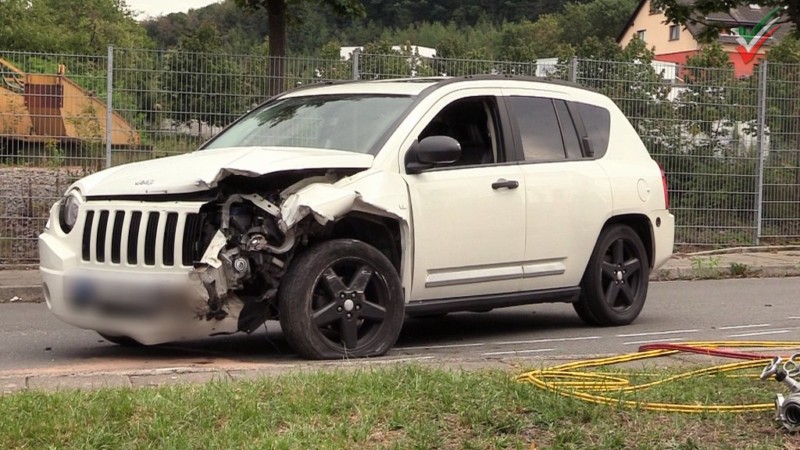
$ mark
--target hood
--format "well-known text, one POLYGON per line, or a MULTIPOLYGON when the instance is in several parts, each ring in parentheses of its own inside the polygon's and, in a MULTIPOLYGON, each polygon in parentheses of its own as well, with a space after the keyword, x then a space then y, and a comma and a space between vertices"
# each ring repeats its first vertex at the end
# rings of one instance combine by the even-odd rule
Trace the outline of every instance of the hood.
POLYGON ((215 187, 220 180, 231 175, 258 176, 278 172, 307 169, 345 168, 366 169, 371 167, 374 157, 370 155, 336 150, 275 147, 249 147, 245 148, 226 148, 198 151, 181 155, 128 164, 107 169, 81 179, 73 185, 81 190, 84 196, 115 196, 176 194, 203 191, 215 187))

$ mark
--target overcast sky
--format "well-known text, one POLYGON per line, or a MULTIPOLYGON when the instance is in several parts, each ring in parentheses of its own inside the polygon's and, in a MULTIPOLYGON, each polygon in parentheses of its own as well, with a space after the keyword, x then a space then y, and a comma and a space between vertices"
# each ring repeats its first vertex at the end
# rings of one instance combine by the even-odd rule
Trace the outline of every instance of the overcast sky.
POLYGON ((184 12, 193 9, 200 8, 215 2, 218 0, 126 0, 129 9, 133 11, 138 19, 143 19, 147 17, 154 17, 175 12, 184 12))

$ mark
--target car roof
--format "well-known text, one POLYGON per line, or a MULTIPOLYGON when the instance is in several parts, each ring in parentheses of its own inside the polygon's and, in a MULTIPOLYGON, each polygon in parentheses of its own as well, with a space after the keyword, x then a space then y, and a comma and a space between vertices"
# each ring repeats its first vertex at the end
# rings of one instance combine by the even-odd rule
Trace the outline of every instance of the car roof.
POLYGON ((364 94, 378 94, 418 96, 428 89, 432 90, 440 87, 457 83, 463 83, 487 81, 501 81, 510 82, 508 87, 524 85, 552 89, 556 86, 563 87, 565 91, 576 88, 585 91, 592 91, 575 83, 557 80, 520 76, 496 75, 476 75, 474 76, 450 77, 427 77, 362 81, 335 81, 319 83, 300 87, 287 92, 280 96, 284 98, 321 95, 364 94))

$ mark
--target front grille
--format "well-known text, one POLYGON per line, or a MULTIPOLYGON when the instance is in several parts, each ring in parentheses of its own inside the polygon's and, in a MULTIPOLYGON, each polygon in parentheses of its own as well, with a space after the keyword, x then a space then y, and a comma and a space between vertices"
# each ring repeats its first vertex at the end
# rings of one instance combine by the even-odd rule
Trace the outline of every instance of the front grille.
POLYGON ((135 266, 172 267, 176 265, 191 266, 194 261, 198 260, 203 251, 198 243, 201 239, 202 222, 201 215, 184 209, 176 211, 155 210, 145 210, 130 208, 116 208, 110 205, 106 208, 100 207, 86 211, 82 236, 81 257, 84 262, 119 264, 123 262, 135 266))
POLYGON ((202 231, 205 216, 202 214, 188 214, 186 218, 182 248, 183 249, 182 258, 182 262, 184 266, 191 266, 195 262, 201 260, 204 249, 201 243, 202 231))

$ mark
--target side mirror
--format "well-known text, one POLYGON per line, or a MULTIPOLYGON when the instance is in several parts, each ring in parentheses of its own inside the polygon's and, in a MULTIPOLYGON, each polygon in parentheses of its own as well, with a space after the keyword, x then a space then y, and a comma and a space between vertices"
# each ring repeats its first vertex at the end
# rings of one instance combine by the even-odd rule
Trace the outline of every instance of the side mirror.
POLYGON ((429 136, 421 141, 415 142, 406 154, 405 160, 407 173, 411 174, 415 174, 439 164, 453 163, 461 157, 461 147, 459 142, 453 138, 448 136, 429 136))

